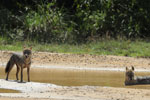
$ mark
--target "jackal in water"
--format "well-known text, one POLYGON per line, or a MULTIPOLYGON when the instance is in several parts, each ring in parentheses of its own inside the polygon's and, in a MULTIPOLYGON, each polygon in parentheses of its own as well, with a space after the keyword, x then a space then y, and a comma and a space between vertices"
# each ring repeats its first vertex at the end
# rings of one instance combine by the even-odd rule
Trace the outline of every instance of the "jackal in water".
POLYGON ((134 69, 133 65, 131 69, 130 70, 127 66, 126 68, 125 79, 125 85, 132 85, 145 84, 150 84, 150 76, 135 76, 134 73, 134 69))

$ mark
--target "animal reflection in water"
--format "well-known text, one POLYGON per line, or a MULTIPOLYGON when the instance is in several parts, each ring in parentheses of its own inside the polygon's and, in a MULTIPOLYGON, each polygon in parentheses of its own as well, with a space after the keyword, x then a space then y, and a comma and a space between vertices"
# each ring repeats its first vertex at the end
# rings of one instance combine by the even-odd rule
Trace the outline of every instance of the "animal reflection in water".
POLYGON ((132 66, 130 70, 127 66, 126 68, 125 79, 125 85, 137 85, 142 84, 140 85, 145 84, 150 84, 150 76, 135 76, 134 73, 134 67, 132 66))

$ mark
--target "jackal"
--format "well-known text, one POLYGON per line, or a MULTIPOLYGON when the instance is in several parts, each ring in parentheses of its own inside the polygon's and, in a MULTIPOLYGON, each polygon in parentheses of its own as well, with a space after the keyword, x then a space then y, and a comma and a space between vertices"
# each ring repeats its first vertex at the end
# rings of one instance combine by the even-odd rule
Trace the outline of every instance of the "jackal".
POLYGON ((29 83, 30 81, 30 73, 31 59, 32 51, 32 47, 29 48, 31 49, 28 49, 24 47, 23 54, 17 54, 13 53, 8 62, 5 69, 5 73, 7 73, 6 80, 8 80, 8 77, 10 72, 14 65, 16 65, 17 69, 16 76, 17 81, 18 79, 18 74, 21 67, 21 82, 23 82, 23 68, 27 68, 28 80, 29 83))
POLYGON ((133 65, 131 69, 128 69, 128 67, 126 67, 125 80, 125 85, 132 85, 145 84, 150 84, 150 76, 135 76, 134 73, 134 68, 133 65))

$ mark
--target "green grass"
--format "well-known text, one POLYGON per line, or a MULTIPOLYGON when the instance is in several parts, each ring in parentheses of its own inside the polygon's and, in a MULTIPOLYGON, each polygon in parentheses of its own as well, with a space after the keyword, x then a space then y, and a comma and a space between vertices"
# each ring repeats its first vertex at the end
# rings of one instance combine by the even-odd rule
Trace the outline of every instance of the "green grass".
POLYGON ((124 56, 141 57, 150 57, 150 42, 143 41, 139 40, 135 41, 126 40, 128 41, 122 40, 106 40, 95 42, 83 44, 78 45, 62 44, 39 44, 35 42, 27 42, 29 41, 21 42, 15 42, 9 41, 5 39, 0 38, 0 44, 1 42, 0 49, 1 50, 7 50, 16 51, 20 51, 22 50, 24 45, 28 46, 32 46, 34 52, 35 51, 40 51, 44 52, 44 51, 48 52, 57 53, 67 53, 82 54, 86 54, 103 55, 111 55, 124 56))

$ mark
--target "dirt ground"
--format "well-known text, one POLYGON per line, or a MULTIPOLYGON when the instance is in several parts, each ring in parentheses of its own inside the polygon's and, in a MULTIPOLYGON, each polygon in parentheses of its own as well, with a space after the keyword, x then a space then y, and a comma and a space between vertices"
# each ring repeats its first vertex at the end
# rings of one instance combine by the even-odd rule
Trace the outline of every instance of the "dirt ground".
MULTIPOLYGON (((32 61, 32 67, 41 66, 54 66, 59 68, 63 67, 64 68, 89 68, 109 70, 119 70, 124 71, 126 66, 128 67, 133 66, 134 66, 136 70, 143 71, 150 71, 150 59, 146 58, 135 58, 131 57, 113 56, 109 56, 99 55, 101 56, 95 55, 87 55, 81 54, 83 55, 75 54, 60 54, 56 53, 38 52, 33 52, 32 61)), ((82 87, 65 87, 61 86, 61 88, 52 89, 52 90, 45 92, 41 93, 39 92, 38 94, 30 93, 33 95, 44 95, 40 97, 32 96, 28 97, 24 96, 21 96, 25 94, 21 93, 15 94, 17 96, 11 96, 11 98, 7 92, 6 95, 0 94, 0 99, 7 100, 14 100, 12 99, 19 100, 39 100, 37 99, 44 100, 48 100, 46 99, 53 100, 149 100, 150 96, 150 90, 146 89, 137 89, 123 88, 107 87, 103 87, 97 86, 99 87, 94 87, 87 86, 86 88, 81 86, 82 87)), ((10 57, 11 53, 14 53, 10 51, 1 51, 0 54, 0 64, 2 65, 6 65, 6 63, 10 57)))

